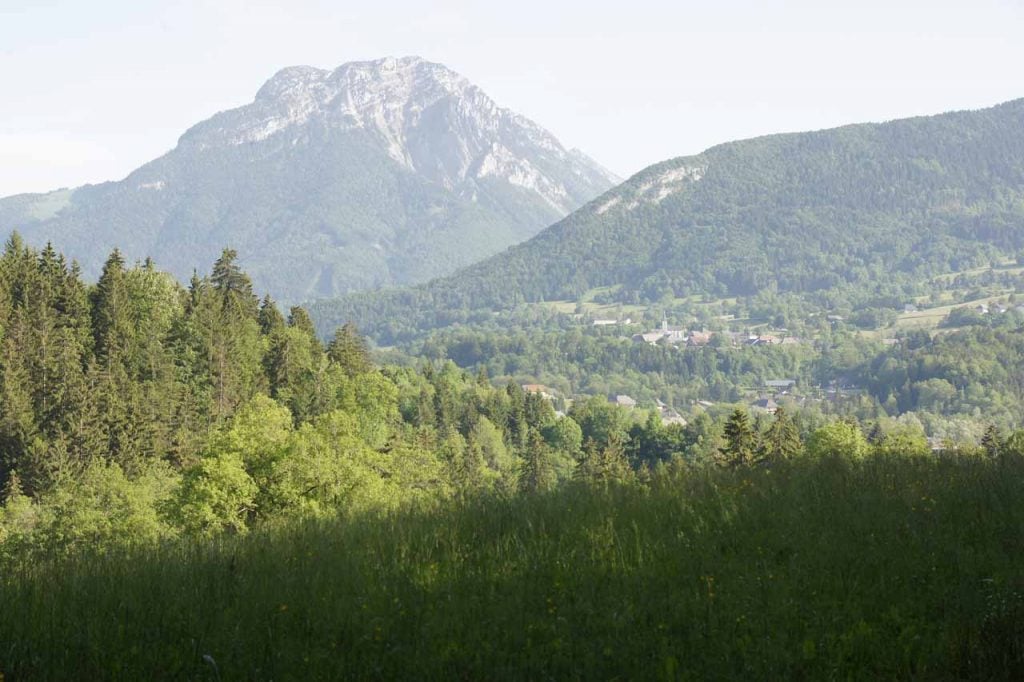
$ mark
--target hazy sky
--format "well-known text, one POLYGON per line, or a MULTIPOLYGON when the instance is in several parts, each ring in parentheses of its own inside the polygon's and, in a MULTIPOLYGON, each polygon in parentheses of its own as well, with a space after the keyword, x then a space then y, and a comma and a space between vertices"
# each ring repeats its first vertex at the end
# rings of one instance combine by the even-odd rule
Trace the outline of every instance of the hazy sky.
POLYGON ((1024 0, 803 2, 686 0, 456 2, 447 0, 241 2, 237 1, 0 0, 0 196, 118 178, 173 147, 186 128, 220 110, 250 102, 260 85, 281 67, 303 63, 329 69, 351 60, 414 54, 449 65, 479 85, 502 105, 520 111, 624 177, 658 160, 697 152, 716 143, 754 135, 985 106, 1024 95, 1024 0))

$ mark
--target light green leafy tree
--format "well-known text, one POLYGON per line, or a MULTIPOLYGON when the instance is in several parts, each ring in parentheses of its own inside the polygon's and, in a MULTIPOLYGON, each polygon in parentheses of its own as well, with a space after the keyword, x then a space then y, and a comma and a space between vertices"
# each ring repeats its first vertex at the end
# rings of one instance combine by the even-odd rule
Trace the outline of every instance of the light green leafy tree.
POLYGON ((211 536, 226 531, 241 533, 246 532, 248 518, 255 510, 255 503, 258 487, 246 470, 244 461, 239 453, 230 451, 207 452, 197 463, 185 470, 182 481, 171 501, 164 507, 168 516, 185 531, 192 534, 211 536))
POLYGON ((816 458, 833 457, 855 459, 862 459, 870 453, 870 447, 864 435, 859 427, 846 421, 835 421, 820 428, 813 432, 808 439, 806 450, 809 455, 816 458))

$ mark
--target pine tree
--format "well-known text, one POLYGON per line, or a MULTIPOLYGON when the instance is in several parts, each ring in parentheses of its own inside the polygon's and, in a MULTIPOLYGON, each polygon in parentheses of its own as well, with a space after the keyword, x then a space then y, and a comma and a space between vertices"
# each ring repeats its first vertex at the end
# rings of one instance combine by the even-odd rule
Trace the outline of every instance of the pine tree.
POLYGON ((355 325, 351 321, 347 323, 337 330, 327 350, 328 356, 331 360, 339 365, 348 376, 357 376, 373 370, 368 348, 365 341, 360 335, 355 325))
POLYGON ((11 470, 3 481, 0 487, 0 504, 6 504, 16 498, 23 496, 24 493, 20 478, 16 470, 11 470))
POLYGON ((222 252, 221 256, 214 264, 210 279, 214 289, 224 296, 236 295, 243 299, 254 298, 251 280, 234 261, 238 255, 234 249, 225 248, 222 252))
POLYGON ((881 444, 885 438, 885 434, 880 421, 875 421, 867 437, 868 442, 873 446, 877 446, 881 444))
POLYGON ((208 405, 208 411, 213 420, 229 417, 238 405, 257 393, 268 389, 263 367, 263 347, 260 339, 259 310, 248 279, 233 263, 234 253, 227 249, 215 266, 216 282, 192 278, 184 314, 171 334, 175 349, 185 372, 185 379, 195 400, 208 405))
POLYGON ((738 408, 733 411, 725 425, 724 434, 726 442, 721 451, 725 465, 732 467, 753 463, 755 454, 755 435, 750 425, 748 414, 744 409, 738 408))
POLYGON ((94 351, 104 370, 109 373, 114 371, 114 365, 127 366, 133 334, 133 327, 129 308, 130 304, 125 279, 124 261, 119 251, 115 249, 105 263, 100 277, 92 296, 92 326, 95 346, 94 351))
POLYGON ((456 454, 456 458, 452 463, 452 480, 455 487, 462 495, 471 495, 482 490, 484 483, 484 472, 485 462, 480 444, 471 439, 465 440, 460 439, 462 446, 456 454))
POLYGON ((289 326, 300 330, 314 340, 318 341, 314 324, 307 311, 301 306, 290 307, 288 323, 289 326))
POLYGON ((285 327, 285 321, 272 298, 267 294, 262 300, 260 307, 258 318, 261 332, 264 336, 268 336, 274 332, 285 327))
POLYGON ((986 455, 992 459, 998 458, 1003 445, 1003 440, 997 428, 993 425, 989 425, 986 430, 981 440, 981 446, 986 455))
POLYGON ((790 459, 798 455, 802 448, 799 432, 795 424, 783 408, 779 407, 775 414, 775 419, 765 432, 761 442, 761 454, 764 459, 774 462, 790 459))
MULTIPOLYGON (((32 473, 26 464, 30 446, 40 433, 34 403, 30 375, 26 356, 22 349, 28 334, 21 310, 15 310, 3 341, 0 368, 0 469, 9 470, 18 469, 31 478, 32 473)), ((35 481, 28 480, 30 489, 34 487, 35 481)))
POLYGON ((548 448, 539 432, 531 431, 528 437, 527 446, 521 469, 519 480, 519 492, 529 493, 546 492, 551 490, 554 486, 556 479, 548 448))
POLYGON ((431 429, 436 428, 437 421, 432 394, 428 387, 423 387, 420 392, 417 398, 415 417, 414 422, 416 426, 422 429, 431 429))
POLYGON ((526 394, 521 386, 510 380, 506 386, 505 391, 508 398, 505 427, 506 436, 511 447, 518 450, 528 447, 529 431, 529 424, 526 412, 526 394))
POLYGON ((584 449, 584 456, 576 471, 576 477, 589 483, 604 486, 614 483, 628 482, 634 478, 634 473, 625 454, 625 444, 619 433, 614 433, 609 436, 608 442, 602 447, 595 440, 589 440, 584 449))

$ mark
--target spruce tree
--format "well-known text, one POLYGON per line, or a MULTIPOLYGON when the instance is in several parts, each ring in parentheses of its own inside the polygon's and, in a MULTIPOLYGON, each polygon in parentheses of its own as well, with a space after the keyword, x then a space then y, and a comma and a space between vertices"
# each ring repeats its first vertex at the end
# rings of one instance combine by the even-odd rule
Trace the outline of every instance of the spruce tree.
POLYGON ((355 376, 366 373, 372 369, 369 351, 365 341, 360 335, 355 325, 351 321, 347 323, 337 330, 327 350, 328 356, 331 360, 339 365, 348 376, 355 376))
POLYGON ((774 420, 764 434, 761 443, 761 456, 768 461, 777 462, 793 458, 801 451, 802 445, 797 427, 786 411, 781 406, 776 411, 774 420))
POLYGON ((268 336, 274 332, 285 327, 285 321, 272 298, 267 294, 261 301, 258 320, 260 325, 261 332, 264 336, 268 336))
POLYGON ((465 446, 461 449, 460 458, 456 464, 457 470, 453 482, 457 490, 464 495, 471 495, 482 490, 484 483, 484 471, 485 463, 481 445, 470 438, 465 441, 465 446))
POLYGON ((554 486, 556 479, 548 448, 539 432, 530 431, 519 477, 519 492, 529 493, 546 492, 551 490, 554 486))
POLYGON ((94 351, 105 371, 112 372, 115 364, 126 364, 133 332, 129 308, 129 300, 125 280, 124 261, 119 251, 115 249, 105 263, 100 277, 92 296, 92 327, 95 346, 94 351))
POLYGON ((753 463, 756 443, 754 433, 751 427, 747 412, 741 408, 736 408, 727 420, 724 430, 725 444, 721 451, 725 465, 732 467, 753 463))
POLYGON ((300 330, 311 338, 318 341, 314 324, 307 311, 302 306, 294 306, 290 308, 288 322, 289 326, 300 330))
POLYGON ((989 425, 986 430, 981 440, 981 445, 982 449, 987 456, 992 459, 998 458, 1003 445, 1003 440, 997 428, 993 425, 989 425))
POLYGON ((584 450, 584 456, 576 471, 576 477, 589 483, 601 486, 606 486, 612 483, 622 483, 634 479, 634 473, 626 456, 625 445, 622 437, 618 433, 614 433, 609 436, 608 441, 603 447, 594 440, 589 440, 584 450))
POLYGON ((16 470, 11 470, 6 476, 5 480, 0 481, 0 505, 6 504, 13 499, 23 496, 24 493, 20 478, 16 470))

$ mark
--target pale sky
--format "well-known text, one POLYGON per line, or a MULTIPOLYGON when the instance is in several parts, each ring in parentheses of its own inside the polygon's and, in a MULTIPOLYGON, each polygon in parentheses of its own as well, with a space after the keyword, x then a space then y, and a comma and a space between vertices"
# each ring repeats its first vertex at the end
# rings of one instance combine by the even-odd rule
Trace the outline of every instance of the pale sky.
POLYGON ((0 196, 117 179, 172 148, 184 130, 218 111, 251 102, 260 85, 282 67, 301 63, 330 69, 348 61, 415 54, 459 70, 501 104, 528 116, 623 177, 663 159, 698 152, 717 143, 766 133, 812 129, 989 105, 1024 96, 1024 0, 889 1, 627 0, 476 2, 445 0, 243 2, 239 0, 158 2, 144 0, 0 0, 0 196))

